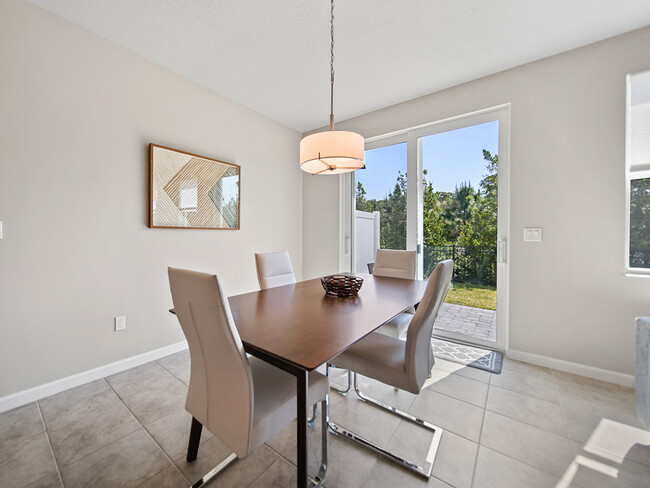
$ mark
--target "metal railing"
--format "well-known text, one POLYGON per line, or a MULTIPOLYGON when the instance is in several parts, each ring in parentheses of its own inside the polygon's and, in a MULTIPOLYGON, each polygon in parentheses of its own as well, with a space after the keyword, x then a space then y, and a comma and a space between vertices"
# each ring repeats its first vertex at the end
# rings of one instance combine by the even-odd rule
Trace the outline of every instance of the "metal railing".
POLYGON ((452 281, 485 285, 496 286, 496 274, 497 252, 496 246, 460 246, 456 245, 442 246, 425 246, 423 251, 424 267, 424 277, 427 279, 437 263, 447 259, 453 259, 455 264, 453 274, 452 281))

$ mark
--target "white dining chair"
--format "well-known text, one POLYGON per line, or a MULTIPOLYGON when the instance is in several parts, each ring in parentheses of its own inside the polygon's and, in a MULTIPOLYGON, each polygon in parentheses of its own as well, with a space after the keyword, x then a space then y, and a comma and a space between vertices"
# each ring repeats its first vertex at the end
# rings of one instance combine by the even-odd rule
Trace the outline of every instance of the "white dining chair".
MULTIPOLYGON (((192 416, 187 456, 188 463, 197 459, 203 425, 234 453, 193 485, 198 487, 212 479, 236 459, 245 457, 296 419, 296 380, 294 376, 262 360, 247 356, 232 317, 228 301, 222 291, 217 276, 193 271, 169 268, 168 273, 175 312, 189 345, 191 364, 190 380, 185 408, 192 416)), ((313 370, 308 377, 308 404, 322 403, 322 457, 319 472, 313 479, 312 486, 318 486, 325 478, 328 454, 327 430, 329 391, 329 378, 313 370)))
MULTIPOLYGON (((289 253, 286 251, 278 252, 256 253, 255 258, 258 281, 261 290, 296 283, 295 277, 291 263, 289 253)), ((313 426, 317 416, 317 404, 314 404, 311 418, 308 419, 309 426, 313 426)))
POLYGON ((279 252, 256 253, 255 256, 257 275, 260 288, 265 289, 295 283, 296 281, 288 251, 279 252))
MULTIPOLYGON (((379 249, 377 251, 373 271, 373 276, 379 276, 414 280, 416 277, 416 251, 392 250, 379 249)), ((415 308, 411 308, 397 316, 375 331, 393 337, 399 338, 403 337, 407 330, 415 312, 415 308)))
POLYGON ((424 466, 419 466, 393 453, 362 438, 331 421, 330 426, 336 434, 347 437, 367 446, 392 460, 425 477, 430 477, 435 457, 442 433, 440 428, 383 402, 369 397, 361 392, 358 386, 357 375, 360 374, 400 389, 418 394, 429 376, 434 360, 431 343, 432 330, 436 317, 450 285, 453 271, 453 260, 439 262, 432 273, 423 298, 415 313, 408 329, 406 341, 374 332, 360 340, 332 360, 331 364, 354 372, 354 389, 361 400, 372 404, 428 429, 434 434, 428 450, 424 466))
MULTIPOLYGON (((376 253, 375 263, 368 263, 369 272, 375 276, 414 280, 416 277, 416 251, 378 249, 376 253)), ((385 335, 397 338, 402 338, 406 332, 415 312, 415 308, 411 307, 384 324, 374 331, 385 335)), ((350 390, 352 386, 352 374, 348 370, 347 377, 347 385, 343 388, 332 384, 331 388, 345 396, 350 390)))

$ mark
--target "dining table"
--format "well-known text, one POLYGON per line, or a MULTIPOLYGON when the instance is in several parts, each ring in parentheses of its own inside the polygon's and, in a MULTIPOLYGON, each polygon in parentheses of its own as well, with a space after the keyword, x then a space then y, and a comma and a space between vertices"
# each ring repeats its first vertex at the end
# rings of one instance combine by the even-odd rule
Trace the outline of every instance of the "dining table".
POLYGON ((247 353, 266 361, 296 377, 297 425, 297 487, 305 488, 308 482, 307 413, 310 407, 307 403, 308 373, 331 360, 353 344, 402 312, 419 303, 423 297, 427 282, 362 274, 348 274, 363 278, 363 283, 357 295, 352 297, 340 297, 326 294, 319 278, 229 297, 229 302, 235 324, 247 353))

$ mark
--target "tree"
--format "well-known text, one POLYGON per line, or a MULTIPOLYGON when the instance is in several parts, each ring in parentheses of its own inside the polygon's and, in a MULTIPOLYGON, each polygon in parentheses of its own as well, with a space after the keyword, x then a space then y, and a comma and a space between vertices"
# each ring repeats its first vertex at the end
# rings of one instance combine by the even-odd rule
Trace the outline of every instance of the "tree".
POLYGON ((492 155, 488 150, 483 150, 483 155, 487 163, 486 167, 487 171, 480 183, 478 192, 471 207, 469 219, 463 223, 458 241, 460 245, 466 246, 481 247, 496 246, 497 238, 497 206, 498 202, 497 198, 498 178, 498 154, 492 155))
POLYGON ((398 171, 397 181, 393 190, 384 201, 383 208, 380 209, 381 215, 380 246, 384 249, 406 249, 406 232, 407 210, 406 191, 407 179, 407 175, 398 171))
POLYGON ((379 211, 381 215, 380 240, 380 246, 384 249, 406 249, 406 211, 407 207, 406 196, 407 175, 398 171, 397 180, 394 189, 383 199, 379 200, 375 199, 366 200, 366 192, 361 182, 357 182, 356 195, 356 209, 359 210, 369 212, 379 211))
POLYGON ((630 267, 640 267, 645 268, 650 267, 650 178, 636 179, 631 181, 630 190, 630 267))
POLYGON ((445 233, 445 221, 443 215, 443 207, 439 197, 439 193, 435 191, 431 182, 427 181, 427 170, 424 170, 423 193, 423 237, 425 246, 441 246, 447 244, 447 239, 445 233))

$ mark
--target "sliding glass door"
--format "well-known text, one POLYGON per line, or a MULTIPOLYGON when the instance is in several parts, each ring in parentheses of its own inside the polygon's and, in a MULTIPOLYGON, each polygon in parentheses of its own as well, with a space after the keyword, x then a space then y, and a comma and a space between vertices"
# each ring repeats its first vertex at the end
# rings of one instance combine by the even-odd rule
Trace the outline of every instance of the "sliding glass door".
POLYGON ((418 251, 418 278, 426 280, 438 261, 454 259, 455 267, 452 288, 440 312, 434 331, 435 335, 442 337, 503 350, 507 348, 507 301, 508 155, 508 106, 481 112, 407 130, 393 136, 368 139, 366 145, 366 167, 352 175, 351 185, 354 189, 351 205, 353 242, 352 269, 356 272, 368 272, 368 264, 372 263, 377 249, 405 249, 418 251))

